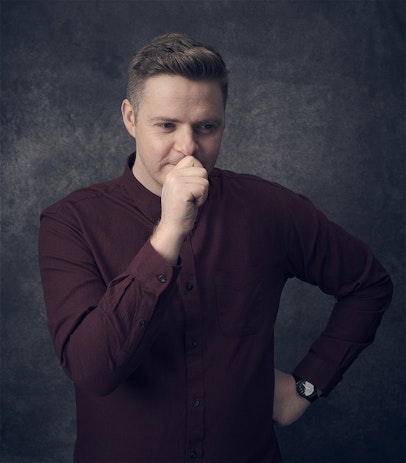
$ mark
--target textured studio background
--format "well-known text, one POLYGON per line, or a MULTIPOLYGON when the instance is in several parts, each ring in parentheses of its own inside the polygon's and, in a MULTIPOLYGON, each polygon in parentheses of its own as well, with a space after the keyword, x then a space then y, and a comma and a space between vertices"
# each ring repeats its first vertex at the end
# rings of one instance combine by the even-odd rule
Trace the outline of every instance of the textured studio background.
MULTIPOLYGON (((230 97, 227 112, 227 128, 219 166, 257 174, 281 183, 310 197, 328 216, 370 244, 394 278, 395 297, 372 346, 364 352, 329 398, 316 403, 296 425, 278 431, 286 463, 404 463, 405 410, 404 183, 405 140, 404 135, 404 1, 1 1, 2 169, 2 259, 1 376, 2 462, 70 462, 75 430, 73 387, 60 369, 48 334, 36 258, 38 219, 42 209, 76 188, 120 175, 133 145, 122 124, 119 107, 125 93, 127 63, 133 53, 155 35, 170 31, 182 31, 211 44, 222 53, 231 71, 230 97)), ((325 323, 332 301, 316 289, 297 282, 289 282, 283 299, 277 330, 277 364, 289 371, 306 351, 325 323)))

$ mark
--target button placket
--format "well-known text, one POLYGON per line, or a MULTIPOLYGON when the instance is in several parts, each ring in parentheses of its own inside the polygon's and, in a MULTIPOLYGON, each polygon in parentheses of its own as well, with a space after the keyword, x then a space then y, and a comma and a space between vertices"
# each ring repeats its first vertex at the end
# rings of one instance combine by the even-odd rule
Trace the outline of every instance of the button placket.
POLYGON ((184 306, 185 326, 186 366, 188 403, 187 414, 187 444, 189 449, 187 457, 195 461, 200 459, 203 455, 204 417, 204 394, 202 338, 202 324, 203 316, 199 299, 196 278, 196 272, 192 247, 190 237, 185 242, 182 248, 181 256, 183 265, 182 272, 182 280, 179 282, 184 306))

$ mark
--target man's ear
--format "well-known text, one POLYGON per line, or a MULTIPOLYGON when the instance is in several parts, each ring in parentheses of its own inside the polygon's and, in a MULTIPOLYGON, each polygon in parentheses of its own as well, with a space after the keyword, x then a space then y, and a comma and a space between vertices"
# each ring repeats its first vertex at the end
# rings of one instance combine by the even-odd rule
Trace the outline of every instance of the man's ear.
POLYGON ((135 138, 135 113, 133 108, 129 100, 128 99, 124 99, 122 103, 121 108, 122 118, 125 126, 129 134, 134 138, 135 138))

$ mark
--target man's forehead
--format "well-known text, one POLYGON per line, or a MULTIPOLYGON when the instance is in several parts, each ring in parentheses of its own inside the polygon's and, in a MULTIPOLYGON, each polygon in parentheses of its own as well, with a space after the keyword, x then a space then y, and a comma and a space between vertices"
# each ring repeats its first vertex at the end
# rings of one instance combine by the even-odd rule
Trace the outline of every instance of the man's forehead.
POLYGON ((219 120, 223 119, 224 108, 222 95, 220 85, 214 81, 194 81, 178 76, 172 76, 162 75, 149 78, 146 82, 141 105, 140 110, 144 110, 146 117, 151 120, 153 119, 177 122, 177 119, 183 119, 186 113, 196 122, 209 120, 219 120))

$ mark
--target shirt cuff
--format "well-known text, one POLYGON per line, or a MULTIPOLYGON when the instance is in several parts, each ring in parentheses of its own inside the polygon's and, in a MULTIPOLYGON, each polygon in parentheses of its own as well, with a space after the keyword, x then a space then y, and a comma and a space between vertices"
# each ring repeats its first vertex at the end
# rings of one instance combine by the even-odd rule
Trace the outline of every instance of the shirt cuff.
POLYGON ((156 294, 162 293, 178 275, 182 265, 171 266, 152 246, 148 240, 140 250, 128 266, 128 273, 135 278, 149 291, 156 294))
POLYGON ((312 383, 316 388, 322 391, 322 396, 327 396, 331 391, 343 378, 342 373, 334 368, 312 352, 309 352, 306 356, 293 371, 293 375, 297 376, 312 383))

